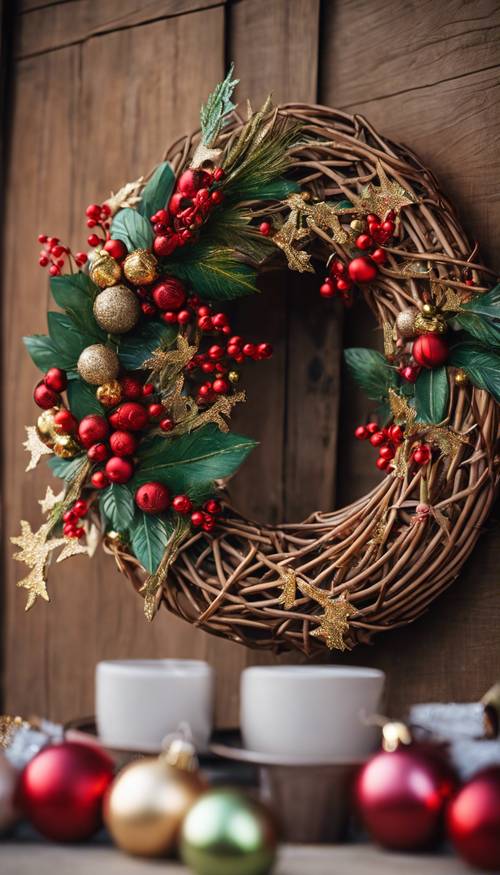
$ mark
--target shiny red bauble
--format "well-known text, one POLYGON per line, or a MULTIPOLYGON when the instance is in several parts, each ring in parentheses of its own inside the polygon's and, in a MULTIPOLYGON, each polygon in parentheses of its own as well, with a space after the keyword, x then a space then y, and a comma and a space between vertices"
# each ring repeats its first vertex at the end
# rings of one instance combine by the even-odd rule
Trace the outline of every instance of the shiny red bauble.
POLYGON ((159 235, 154 238, 153 245, 153 250, 156 255, 160 257, 166 257, 172 254, 173 251, 177 248, 178 242, 176 235, 169 236, 159 235))
POLYGON ((135 501, 140 509, 148 513, 159 513, 165 511, 169 505, 169 493, 167 487, 158 482, 148 482, 138 488, 135 495, 135 501))
POLYGON ((101 462, 108 458, 109 453, 108 449, 105 443, 100 442, 92 445, 88 450, 87 455, 89 459, 94 462, 101 462))
POLYGON ((177 189, 186 197, 193 198, 199 189, 207 186, 210 182, 210 176, 204 171, 189 169, 182 173, 177 183, 177 189))
POLYGON ((105 488, 109 485, 109 481, 104 471, 99 470, 91 475, 91 483, 94 488, 101 489, 105 488))
POLYGON ((470 864, 484 870, 500 871, 500 767, 491 767, 478 773, 460 790, 449 807, 447 821, 449 835, 458 854, 470 864))
POLYGON ((43 749, 26 766, 19 780, 19 801, 25 815, 42 835, 54 841, 80 841, 90 838, 101 826, 102 799, 113 778, 113 763, 106 753, 95 746, 73 742, 66 742, 43 749))
POLYGON ((65 371, 55 367, 49 369, 45 375, 44 380, 45 385, 56 392, 63 392, 67 387, 67 379, 65 371))
POLYGON ((183 285, 181 281, 173 277, 167 277, 153 287, 152 293, 152 297, 157 307, 163 311, 174 311, 179 309, 183 305, 186 298, 186 293, 183 285))
POLYGON ((65 408, 63 408, 54 415, 54 424, 56 432, 66 434, 73 434, 78 428, 78 421, 74 415, 70 411, 65 408))
POLYGON ((105 473, 107 477, 112 483, 121 484, 127 483, 132 478, 134 471, 133 463, 129 459, 116 456, 112 456, 107 462, 105 468, 105 473))
POLYGON ((138 442, 137 438, 130 432, 118 430, 118 431, 113 432, 110 438, 110 446, 113 454, 120 457, 133 455, 137 448, 138 442))
POLYGON ((124 397, 129 400, 138 400, 142 395, 142 383, 140 379, 130 376, 125 376, 120 381, 120 383, 124 397))
POLYGON ((98 443, 106 439, 109 433, 109 425, 105 418, 99 414, 90 414, 81 419, 78 429, 78 435, 80 443, 86 448, 90 448, 93 444, 98 443))
POLYGON ((444 761, 420 747, 409 746, 390 752, 381 751, 373 756, 364 766, 358 776, 355 790, 357 807, 367 830, 374 841, 387 848, 403 850, 418 850, 432 845, 440 836, 445 809, 454 789, 454 776, 444 761))
POLYGON ((45 384, 43 381, 34 388, 33 396, 35 403, 41 408, 47 410, 59 404, 61 400, 59 395, 45 384))
POLYGON ((377 266, 369 259, 363 256, 355 258, 348 264, 348 272, 352 281, 356 283, 368 283, 373 281, 377 275, 377 266))
POLYGON ((125 402, 113 413, 113 425, 123 430, 135 431, 139 431, 145 428, 149 420, 148 414, 145 408, 141 405, 135 402, 125 402))
POLYGON ((192 503, 187 495, 178 495, 173 498, 172 503, 172 508, 177 512, 182 514, 186 514, 192 512, 192 503))
POLYGON ((419 336, 415 341, 413 345, 412 352, 413 357, 419 365, 429 368, 439 367, 445 363, 449 354, 449 350, 448 345, 445 339, 439 335, 431 333, 427 333, 419 336))
POLYGON ((127 249, 124 243, 120 240, 110 239, 104 245, 103 249, 112 257, 116 260, 120 260, 124 258, 127 254, 127 249))

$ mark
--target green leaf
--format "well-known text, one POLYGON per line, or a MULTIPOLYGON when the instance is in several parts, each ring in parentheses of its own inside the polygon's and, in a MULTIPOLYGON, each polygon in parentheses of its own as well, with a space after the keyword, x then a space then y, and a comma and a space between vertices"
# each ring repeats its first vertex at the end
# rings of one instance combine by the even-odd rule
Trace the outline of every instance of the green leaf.
POLYGON ((417 413, 417 420, 426 423, 438 424, 445 419, 448 411, 449 395, 449 385, 447 369, 444 365, 436 368, 422 370, 415 384, 415 405, 417 413))
POLYGON ((54 475, 68 482, 72 481, 79 472, 87 460, 86 454, 82 454, 70 460, 62 459, 55 455, 48 460, 48 463, 54 475))
POLYGON ((134 516, 136 508, 133 493, 127 484, 112 484, 100 494, 100 507, 105 518, 113 530, 122 531, 128 528, 134 516))
POLYGON ((234 258, 231 250, 200 246, 196 250, 196 256, 190 255, 186 257, 179 256, 177 260, 168 261, 168 272, 176 277, 189 283, 200 296, 213 300, 229 300, 257 292, 255 270, 234 258))
POLYGON ((452 348, 450 353, 449 364, 465 371, 474 385, 487 391, 500 403, 500 354, 474 343, 462 343, 452 348))
POLYGON ((455 318, 457 323, 471 335, 486 344, 493 346, 500 346, 500 284, 487 293, 477 295, 470 301, 462 305, 461 309, 455 318))
POLYGON ((159 347, 165 347, 171 344, 177 334, 177 330, 158 321, 148 321, 141 323, 135 331, 120 338, 118 354, 121 365, 127 370, 136 370, 141 368, 145 360, 159 347))
POLYGON ((173 522, 157 515, 148 514, 137 509, 130 526, 129 531, 133 550, 136 557, 147 570, 152 573, 156 571, 165 551, 169 539, 173 531, 173 522))
POLYGON ((23 337, 23 342, 33 362, 44 374, 49 368, 61 366, 61 356, 60 352, 52 340, 47 335, 35 335, 23 337))
POLYGON ((240 80, 233 80, 234 64, 232 64, 224 81, 218 84, 208 98, 206 103, 202 106, 200 114, 200 120, 202 135, 202 141, 205 146, 209 147, 214 144, 221 129, 225 123, 227 115, 236 107, 231 98, 235 88, 240 80))
POLYGON ((219 478, 227 477, 235 471, 257 444, 251 439, 230 433, 224 433, 211 423, 201 428, 172 440, 164 437, 155 437, 142 443, 138 451, 138 465, 133 482, 134 488, 145 482, 157 480, 168 486, 172 494, 188 493, 219 478))
POLYGON ((68 386, 67 390, 69 406, 72 413, 79 419, 89 414, 96 414, 105 415, 105 408, 101 405, 96 396, 96 387, 91 386, 78 377, 72 377, 68 382, 68 386))
POLYGON ((259 188, 259 199, 264 200, 283 200, 291 194, 300 191, 300 187, 299 184, 292 180, 281 177, 270 181, 259 188))
POLYGON ((327 201, 327 203, 338 210, 343 209, 353 209, 353 204, 348 200, 343 200, 339 201, 330 201, 332 202, 327 201))
POLYGON ((351 348, 344 351, 345 360, 353 377, 369 398, 373 400, 382 401, 386 399, 389 388, 396 386, 397 382, 395 370, 390 367, 383 356, 375 350, 363 348, 351 348))
POLYGON ((94 338, 93 342, 104 342, 107 334, 100 328, 95 319, 93 311, 93 304, 96 296, 100 291, 87 275, 82 273, 53 277, 50 282, 51 291, 55 301, 66 313, 70 317, 77 328, 83 333, 94 338))
POLYGON ((152 176, 144 188, 142 193, 141 200, 137 206, 137 211, 147 220, 159 210, 165 208, 171 196, 175 183, 175 174, 169 162, 163 162, 157 167, 152 176))
POLYGON ((152 246, 153 238, 153 232, 151 224, 148 219, 144 218, 137 210, 129 208, 124 208, 117 213, 113 219, 111 227, 111 234, 114 239, 119 239, 126 245, 129 252, 142 248, 148 249, 152 246))
POLYGON ((50 337, 53 342, 59 351, 60 357, 60 362, 59 367, 67 369, 74 369, 82 351, 88 346, 99 342, 100 338, 95 335, 82 333, 71 317, 62 313, 48 311, 47 318, 50 337))

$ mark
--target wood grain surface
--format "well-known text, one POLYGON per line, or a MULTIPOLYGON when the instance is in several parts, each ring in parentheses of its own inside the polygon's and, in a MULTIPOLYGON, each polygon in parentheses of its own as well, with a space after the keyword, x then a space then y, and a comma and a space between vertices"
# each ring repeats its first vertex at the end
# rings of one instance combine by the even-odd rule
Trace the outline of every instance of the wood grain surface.
MULTIPOLYGON (((15 93, 8 132, 10 148, 3 229, 2 290, 2 369, 5 395, 3 429, 4 647, 4 685, 6 709, 65 719, 93 711, 93 671, 101 658, 188 656, 208 659, 217 669, 217 723, 226 726, 236 723, 239 674, 244 665, 276 661, 274 656, 247 651, 194 629, 162 611, 151 627, 144 622, 141 603, 105 555, 92 560, 78 559, 51 571, 51 605, 39 604, 26 616, 23 595, 14 586, 23 569, 12 561, 8 536, 16 533, 21 516, 35 524, 47 480, 46 468, 24 476, 23 426, 33 421, 32 387, 38 376, 19 343, 21 335, 44 331, 48 296, 46 278, 37 265, 36 234, 42 231, 66 237, 79 249, 85 237, 84 208, 157 163, 166 144, 197 125, 199 105, 233 59, 242 82, 237 95, 256 106, 272 90, 275 101, 316 101, 366 115, 380 131, 411 146, 432 167, 455 202, 471 238, 480 240, 485 259, 500 271, 497 242, 500 219, 500 159, 497 146, 500 124, 500 7, 491 0, 448 0, 444 3, 385 0, 242 0, 227 3, 204 0, 68 0, 62 2, 23 1, 16 23, 15 93)), ((300 519, 312 510, 346 502, 363 493, 378 477, 371 452, 351 438, 353 426, 366 417, 366 400, 353 389, 341 367, 341 347, 376 343, 375 324, 360 302, 345 315, 318 297, 316 284, 283 272, 265 281, 265 299, 239 302, 234 312, 249 338, 273 342, 276 357, 244 373, 249 400, 235 418, 235 427, 262 442, 233 484, 233 495, 245 512, 262 520, 300 519)), ((500 642, 498 638, 500 545, 494 519, 461 577, 423 620, 344 657, 344 661, 382 666, 388 672, 389 709, 393 714, 415 699, 475 699, 500 673, 500 642)), ((298 655, 279 657, 280 661, 299 661, 298 655)))

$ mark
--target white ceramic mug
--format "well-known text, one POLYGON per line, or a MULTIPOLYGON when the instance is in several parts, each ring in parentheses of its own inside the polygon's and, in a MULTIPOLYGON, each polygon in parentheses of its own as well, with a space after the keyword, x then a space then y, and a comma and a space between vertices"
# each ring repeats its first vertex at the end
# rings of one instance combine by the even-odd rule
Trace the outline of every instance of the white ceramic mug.
POLYGON ((244 745, 249 750, 288 758, 292 761, 324 763, 362 759, 376 747, 380 730, 367 722, 367 718, 378 710, 385 680, 384 672, 371 668, 319 665, 315 666, 290 666, 250 667, 243 671, 241 681, 240 717, 244 745))
POLYGON ((206 750, 211 732, 213 717, 214 683, 213 669, 205 662, 197 660, 164 659, 160 660, 116 660, 99 662, 96 671, 96 718, 98 734, 103 744, 112 748, 148 752, 159 752, 164 736, 177 730, 181 723, 188 723, 197 750, 206 750))

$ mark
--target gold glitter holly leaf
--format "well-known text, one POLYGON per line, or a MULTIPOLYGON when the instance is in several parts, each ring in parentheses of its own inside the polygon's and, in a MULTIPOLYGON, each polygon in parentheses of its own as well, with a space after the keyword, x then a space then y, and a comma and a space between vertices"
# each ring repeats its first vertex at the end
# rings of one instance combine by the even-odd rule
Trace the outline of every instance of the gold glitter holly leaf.
POLYGON ((175 349, 164 349, 160 347, 155 350, 150 357, 143 362, 142 367, 167 378, 172 378, 182 371, 197 352, 197 346, 191 346, 185 336, 179 333, 177 336, 177 344, 175 349))
POLYGON ((297 244, 302 240, 309 235, 308 229, 299 224, 300 220, 297 211, 291 211, 288 217, 282 226, 273 236, 273 241, 285 254, 289 268, 298 272, 315 272, 310 262, 310 255, 304 250, 297 248, 297 244))
POLYGON ((142 176, 137 180, 125 184, 115 195, 113 192, 105 202, 111 210, 111 216, 114 216, 118 210, 126 208, 134 208, 141 200, 141 193, 144 182, 144 177, 142 176))
POLYGON ((322 638, 329 650, 337 649, 342 651, 348 649, 344 637, 349 628, 348 617, 354 613, 356 609, 343 597, 333 600, 329 594, 322 590, 299 579, 298 584, 301 593, 314 600, 324 608, 324 613, 319 618, 319 626, 310 633, 312 637, 322 638))
POLYGON ((30 460, 25 470, 27 472, 36 468, 40 459, 44 455, 48 455, 52 454, 52 450, 48 446, 43 443, 38 435, 36 427, 32 426, 26 426, 27 439, 23 442, 23 446, 30 455, 30 460))
POLYGON ((425 429, 423 433, 426 440, 430 443, 439 448, 442 454, 454 458, 457 454, 462 446, 469 444, 470 442, 467 436, 460 433, 449 427, 443 426, 432 426, 425 429))
POLYGON ((449 286, 444 283, 433 281, 431 284, 431 288, 436 305, 443 311, 458 312, 462 309, 462 305, 468 300, 470 296, 464 297, 464 294, 449 286))
POLYGON ((66 538, 54 538, 49 541, 49 535, 53 524, 49 522, 44 523, 37 532, 33 532, 29 523, 21 519, 21 536, 11 537, 11 542, 22 549, 13 556, 16 560, 24 562, 31 570, 28 576, 17 582, 17 587, 28 589, 28 598, 25 610, 31 609, 38 596, 48 602, 49 598, 46 587, 46 567, 51 552, 61 546, 66 544, 66 538))
POLYGON ((226 396, 220 395, 210 407, 200 413, 197 407, 196 412, 182 421, 177 423, 176 427, 169 434, 179 435, 199 428, 211 422, 215 423, 219 430, 226 433, 230 430, 225 418, 231 417, 232 409, 237 403, 246 401, 246 393, 243 391, 226 396))
POLYGON ((416 415, 416 409, 412 407, 404 396, 400 395, 391 388, 388 391, 389 404, 393 418, 405 426, 405 437, 407 438, 418 430, 415 423, 416 415))
POLYGON ((376 170, 379 180, 379 186, 371 182, 364 188, 360 197, 352 196, 352 200, 361 210, 365 214, 373 213, 383 220, 391 210, 398 216, 401 209, 414 203, 414 199, 395 179, 390 181, 380 161, 377 161, 376 170))
POLYGON ((384 355, 390 361, 395 357, 397 350, 396 340, 397 338, 395 325, 394 325, 389 322, 383 322, 383 333, 384 355))
POLYGON ((189 536, 191 531, 189 522, 182 519, 178 519, 166 546, 163 556, 155 572, 150 574, 139 591, 144 595, 144 612, 146 619, 150 622, 154 619, 161 601, 162 585, 170 567, 174 562, 177 556, 179 548, 184 540, 189 536))
POLYGON ((68 538, 63 549, 57 558, 56 563, 59 563, 76 555, 83 554, 89 556, 89 549, 87 545, 83 545, 79 543, 78 539, 74 538, 68 538))
POLYGON ((276 585, 282 590, 277 602, 280 604, 287 610, 291 610, 293 607, 296 599, 297 579, 296 573, 293 569, 286 567, 279 567, 279 581, 276 585))
POLYGON ((349 238, 347 233, 342 227, 334 206, 324 202, 310 203, 305 194, 293 193, 287 198, 286 203, 290 209, 289 215, 283 225, 273 236, 273 242, 282 249, 287 258, 289 268, 301 272, 314 272, 309 254, 297 245, 313 231, 317 228, 328 233, 332 239, 341 244, 345 244, 349 238))
POLYGON ((44 514, 48 513, 61 504, 63 500, 65 495, 65 491, 64 489, 56 495, 53 491, 51 486, 48 486, 44 498, 38 501, 44 514))

